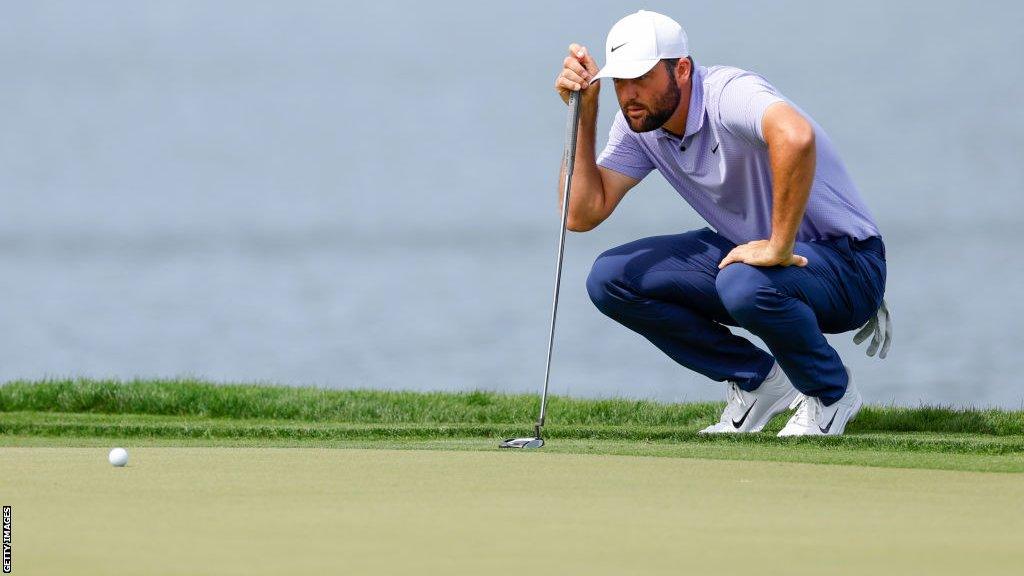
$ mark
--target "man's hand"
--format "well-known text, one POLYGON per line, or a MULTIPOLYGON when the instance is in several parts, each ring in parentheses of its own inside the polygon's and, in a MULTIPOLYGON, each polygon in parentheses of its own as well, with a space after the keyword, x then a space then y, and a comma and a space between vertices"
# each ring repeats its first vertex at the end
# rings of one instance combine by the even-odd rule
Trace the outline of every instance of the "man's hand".
POLYGON ((599 72, 599 68, 587 49, 580 45, 574 43, 569 46, 569 55, 563 60, 563 68, 556 79, 555 88, 564 102, 568 103, 570 92, 575 91, 581 91, 585 101, 590 102, 596 101, 600 86, 599 81, 593 83, 593 78, 599 72))
POLYGON ((759 240, 736 246, 729 252, 719 265, 719 269, 723 269, 731 263, 740 262, 755 266, 765 267, 776 266, 789 266, 793 265, 802 267, 807 265, 807 258, 793 254, 791 250, 779 250, 770 245, 769 240, 759 240))

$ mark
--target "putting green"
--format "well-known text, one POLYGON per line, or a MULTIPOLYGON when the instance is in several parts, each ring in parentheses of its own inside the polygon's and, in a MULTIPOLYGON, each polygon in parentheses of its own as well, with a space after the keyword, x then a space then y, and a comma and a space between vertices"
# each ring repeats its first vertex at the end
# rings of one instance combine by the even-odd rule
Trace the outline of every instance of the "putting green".
POLYGON ((1024 479, 1021 475, 783 463, 520 452, 479 452, 261 448, 145 447, 131 449, 130 466, 119 470, 107 465, 105 448, 0 448, 0 503, 13 505, 13 574, 248 574, 670 574, 751 570, 759 574, 974 573, 1017 574, 1024 559, 1024 479))

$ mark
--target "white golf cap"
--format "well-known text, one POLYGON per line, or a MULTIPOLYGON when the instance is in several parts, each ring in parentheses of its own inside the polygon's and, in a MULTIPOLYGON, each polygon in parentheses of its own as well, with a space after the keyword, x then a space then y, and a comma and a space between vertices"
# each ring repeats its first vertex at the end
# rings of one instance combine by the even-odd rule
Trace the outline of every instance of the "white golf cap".
POLYGON ((655 12, 640 10, 621 19, 609 31, 606 43, 606 62, 595 78, 614 78, 631 79, 641 76, 653 68, 656 63, 663 59, 683 58, 689 56, 689 48, 686 33, 677 22, 666 16, 655 12))

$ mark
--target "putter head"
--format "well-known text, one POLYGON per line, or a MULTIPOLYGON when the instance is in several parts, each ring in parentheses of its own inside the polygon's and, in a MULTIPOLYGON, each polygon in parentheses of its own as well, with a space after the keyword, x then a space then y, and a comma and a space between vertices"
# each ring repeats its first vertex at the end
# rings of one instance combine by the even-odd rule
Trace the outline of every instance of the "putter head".
POLYGON ((528 437, 526 438, 514 438, 508 439, 499 444, 499 448, 518 448, 533 449, 542 447, 544 444, 544 440, 539 437, 528 437))

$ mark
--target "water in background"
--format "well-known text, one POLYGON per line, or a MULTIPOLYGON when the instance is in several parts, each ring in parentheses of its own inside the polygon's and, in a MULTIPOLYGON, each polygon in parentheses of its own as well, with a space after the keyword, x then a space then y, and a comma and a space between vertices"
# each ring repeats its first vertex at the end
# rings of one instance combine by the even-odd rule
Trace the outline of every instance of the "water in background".
MULTIPOLYGON (((556 182, 565 111, 551 88, 567 43, 577 39, 600 53, 607 27, 633 8, 618 2, 423 3, 384 1, 369 3, 125 2, 28 2, 5 5, 0 29, 0 380, 62 376, 114 377, 195 375, 220 380, 354 387, 535 392, 541 386, 557 235, 556 182)), ((730 64, 761 72, 820 122, 835 140, 879 221, 889 247, 889 301, 895 317, 896 340, 889 360, 869 359, 843 335, 832 337, 871 402, 976 404, 1021 407, 1024 364, 1021 245, 1024 74, 1017 58, 1024 50, 1024 7, 1019 3, 928 2, 778 2, 650 2, 645 7, 674 15, 687 28, 698 64, 730 64)), ((668 401, 720 398, 721 387, 675 365, 647 342, 601 316, 585 296, 584 280, 594 256, 609 247, 646 235, 673 233, 704 225, 658 175, 652 174, 599 229, 569 236, 552 387, 557 394, 642 397, 668 401)), ((605 133, 615 106, 607 86, 599 131, 605 133)))

